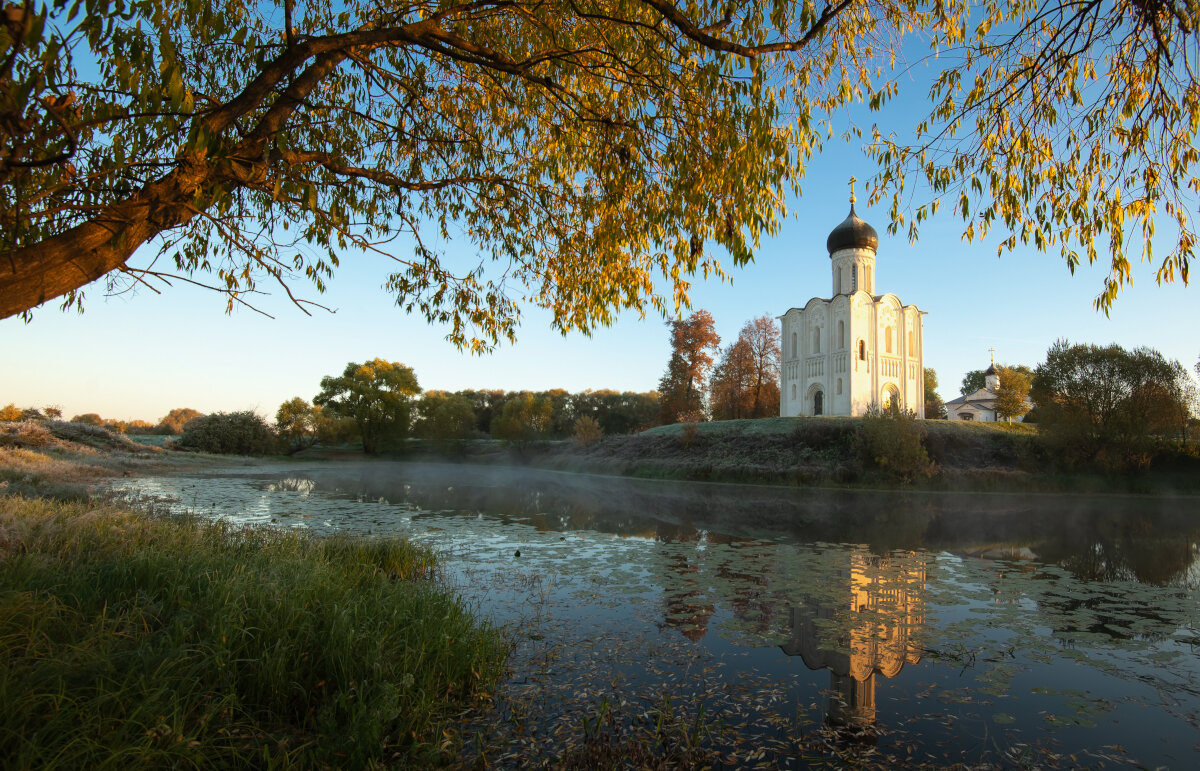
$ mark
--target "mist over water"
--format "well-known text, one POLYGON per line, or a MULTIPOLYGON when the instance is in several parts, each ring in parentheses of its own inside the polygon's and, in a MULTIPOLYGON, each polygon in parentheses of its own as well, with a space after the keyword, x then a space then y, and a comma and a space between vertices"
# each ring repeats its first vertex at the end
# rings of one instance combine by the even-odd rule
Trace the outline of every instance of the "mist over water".
POLYGON ((733 766, 745 761, 738 737, 749 738, 779 766, 800 765, 801 742, 829 734, 892 759, 1012 765, 1134 765, 1192 767, 1200 760, 1200 499, 858 492, 646 481, 492 467, 372 462, 286 464, 122 481, 117 491, 168 507, 247 524, 408 537, 440 551, 449 580, 479 612, 508 627, 517 643, 499 707, 503 720, 476 716, 489 738, 511 748, 508 761, 553 755, 598 704, 620 705, 622 720, 635 721, 669 695, 673 707, 722 721, 712 738, 733 766))

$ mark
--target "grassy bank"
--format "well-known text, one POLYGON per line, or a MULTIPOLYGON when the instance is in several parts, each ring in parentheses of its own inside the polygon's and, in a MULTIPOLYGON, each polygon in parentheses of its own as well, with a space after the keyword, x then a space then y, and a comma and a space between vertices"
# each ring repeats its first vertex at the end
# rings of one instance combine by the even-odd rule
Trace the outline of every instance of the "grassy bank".
POLYGON ((493 687, 507 654, 502 634, 475 619, 437 578, 435 555, 401 540, 308 537, 295 531, 241 529, 202 520, 157 517, 87 500, 84 494, 96 481, 144 463, 159 470, 162 462, 122 448, 103 450, 54 438, 32 448, 26 431, 23 440, 0 448, 0 522, 0 768, 327 767, 386 767, 435 764, 455 758, 454 716, 493 687), (14 494, 12 489, 64 496, 58 499, 14 494))
POLYGON ((1062 464, 1034 427, 1021 424, 916 421, 840 418, 777 418, 660 426, 635 435, 605 437, 592 443, 558 442, 512 451, 523 462, 555 469, 662 479, 872 488, 905 487, 937 490, 1139 492, 1163 491, 1196 492, 1200 487, 1200 462, 1189 453, 1166 448, 1150 467, 1127 473, 1062 464))

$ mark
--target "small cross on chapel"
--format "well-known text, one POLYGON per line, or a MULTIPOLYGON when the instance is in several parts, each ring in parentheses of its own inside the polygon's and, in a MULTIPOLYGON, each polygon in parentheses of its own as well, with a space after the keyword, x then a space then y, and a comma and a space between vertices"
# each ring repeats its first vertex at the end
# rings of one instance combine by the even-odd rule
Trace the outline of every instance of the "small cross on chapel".
POLYGON ((914 305, 904 305, 895 294, 875 294, 875 265, 879 239, 875 229, 856 215, 852 176, 849 216, 829 233, 826 245, 832 268, 832 298, 813 297, 801 308, 792 308, 780 317, 782 327, 781 416, 863 415, 872 404, 884 407, 894 404, 924 418, 922 312, 914 305))

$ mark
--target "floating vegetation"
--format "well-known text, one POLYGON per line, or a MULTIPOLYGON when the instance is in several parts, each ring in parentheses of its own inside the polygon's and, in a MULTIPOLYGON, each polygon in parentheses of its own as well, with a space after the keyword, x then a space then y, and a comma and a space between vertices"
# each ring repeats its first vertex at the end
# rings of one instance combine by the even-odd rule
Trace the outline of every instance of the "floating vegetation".
POLYGON ((1139 500, 1081 502, 1051 497, 1014 501, 985 496, 904 496, 882 508, 878 495, 709 488, 694 496, 690 486, 536 473, 515 478, 510 471, 414 464, 371 464, 371 474, 341 474, 327 464, 306 468, 292 464, 277 472, 265 467, 205 477, 126 480, 120 489, 159 500, 174 497, 179 508, 247 524, 277 521, 323 533, 396 534, 435 549, 447 578, 473 608, 508 631, 511 670, 485 704, 461 714, 447 750, 471 765, 569 768, 833 767, 1068 767, 1109 765, 1195 765, 1200 717, 1200 598, 1195 501, 1178 498, 1162 513, 1139 500))

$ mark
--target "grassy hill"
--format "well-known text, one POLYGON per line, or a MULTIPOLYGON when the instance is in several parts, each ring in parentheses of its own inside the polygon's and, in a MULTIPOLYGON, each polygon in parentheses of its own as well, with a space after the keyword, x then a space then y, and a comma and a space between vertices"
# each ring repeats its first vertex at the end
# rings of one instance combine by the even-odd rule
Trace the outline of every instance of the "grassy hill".
POLYGON ((867 487, 911 486, 930 489, 1010 490, 1071 490, 1151 492, 1163 486, 1186 491, 1200 490, 1200 463, 1177 452, 1166 453, 1168 460, 1136 473, 1118 474, 1058 463, 1034 425, 826 417, 822 418, 776 418, 662 426, 634 435, 605 437, 591 444, 558 443, 540 452, 527 452, 529 463, 552 468, 637 477, 799 485, 867 487))

